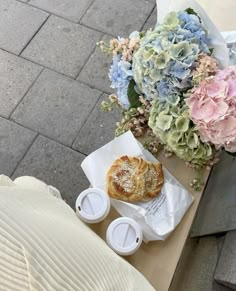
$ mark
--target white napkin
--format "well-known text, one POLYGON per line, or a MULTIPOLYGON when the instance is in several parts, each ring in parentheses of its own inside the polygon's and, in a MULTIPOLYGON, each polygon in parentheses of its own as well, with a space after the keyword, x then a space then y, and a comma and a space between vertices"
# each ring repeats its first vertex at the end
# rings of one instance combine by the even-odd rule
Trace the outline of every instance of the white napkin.
MULTIPOLYGON (((175 228, 181 220, 193 201, 192 195, 163 167, 165 181, 160 194, 155 198, 150 201, 142 203, 129 203, 118 200, 112 199, 111 203, 116 210, 123 216, 131 217, 139 223, 142 229, 144 237, 144 241, 159 240, 164 240, 175 228)), ((134 138, 133 134, 130 131, 116 138, 104 146, 90 154, 89 156, 85 158, 81 165, 92 186, 106 191, 106 173, 114 161, 122 155, 134 156, 141 157, 149 161, 157 162, 156 158, 151 153, 144 149, 142 145, 134 138)))

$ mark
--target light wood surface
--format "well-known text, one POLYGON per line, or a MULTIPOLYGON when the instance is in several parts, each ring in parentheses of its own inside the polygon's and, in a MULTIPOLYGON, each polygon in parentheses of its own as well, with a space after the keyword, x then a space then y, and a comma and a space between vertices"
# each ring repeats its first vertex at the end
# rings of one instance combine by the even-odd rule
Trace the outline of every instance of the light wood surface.
MULTIPOLYGON (((194 170, 186 167, 184 162, 173 157, 168 159, 160 155, 159 160, 183 185, 194 196, 195 200, 193 204, 181 222, 172 234, 164 241, 155 241, 147 244, 143 243, 140 249, 133 255, 125 258, 145 276, 158 291, 167 291, 169 288, 177 265, 186 241, 202 194, 202 192, 194 192, 189 185, 189 183, 195 176, 194 170)), ((91 226, 92 229, 100 236, 105 239, 106 230, 110 222, 120 215, 113 209, 112 209, 108 217, 102 222, 91 226)), ((210 172, 204 172, 204 178, 205 184, 210 172)))

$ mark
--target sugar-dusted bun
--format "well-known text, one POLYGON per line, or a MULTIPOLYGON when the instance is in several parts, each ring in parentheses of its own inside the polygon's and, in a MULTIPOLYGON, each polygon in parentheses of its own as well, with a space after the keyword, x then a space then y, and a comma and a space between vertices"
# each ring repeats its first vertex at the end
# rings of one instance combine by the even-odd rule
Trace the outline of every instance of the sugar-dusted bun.
POLYGON ((114 161, 107 173, 106 180, 107 191, 110 197, 116 199, 132 202, 149 200, 153 198, 159 194, 162 186, 164 182, 164 178, 162 170, 162 165, 159 163, 153 163, 146 161, 141 158, 135 157, 123 156, 114 161))

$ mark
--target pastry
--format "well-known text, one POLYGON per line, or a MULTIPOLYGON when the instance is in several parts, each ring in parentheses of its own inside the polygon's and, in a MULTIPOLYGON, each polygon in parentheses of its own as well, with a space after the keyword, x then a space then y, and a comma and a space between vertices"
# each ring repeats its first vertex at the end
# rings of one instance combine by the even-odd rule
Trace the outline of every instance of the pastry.
POLYGON ((136 157, 123 156, 114 161, 114 162, 108 171, 106 176, 106 180, 107 192, 110 197, 116 199, 130 202, 150 200, 158 195, 164 182, 164 178, 162 170, 162 165, 159 163, 152 163, 144 160, 144 159, 136 157))

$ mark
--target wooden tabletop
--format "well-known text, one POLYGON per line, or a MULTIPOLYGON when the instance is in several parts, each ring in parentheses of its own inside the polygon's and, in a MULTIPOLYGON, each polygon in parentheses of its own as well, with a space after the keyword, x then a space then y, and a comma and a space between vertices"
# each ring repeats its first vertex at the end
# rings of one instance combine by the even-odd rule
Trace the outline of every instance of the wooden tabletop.
MULTIPOLYGON (((169 288, 177 265, 186 241, 188 237, 190 229, 198 207, 201 196, 203 191, 199 192, 195 192, 189 185, 189 183, 195 176, 194 170, 190 168, 186 168, 185 163, 174 157, 166 159, 162 154, 159 158, 160 162, 175 176, 190 193, 194 196, 195 200, 193 204, 186 214, 181 222, 172 234, 164 241, 158 241, 150 242, 147 244, 143 243, 140 249, 134 254, 126 258, 133 266, 141 272, 158 291, 167 291, 169 288)), ((113 208, 108 216, 103 222, 90 226, 98 235, 104 239, 108 225, 113 220, 119 216, 119 215, 113 208)), ((209 173, 210 172, 204 172, 204 183, 206 183, 209 173)))

